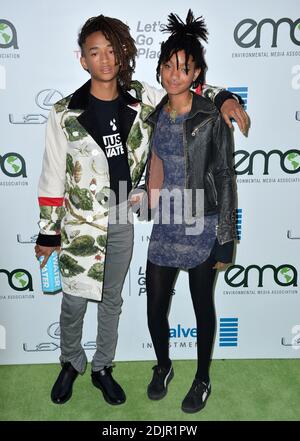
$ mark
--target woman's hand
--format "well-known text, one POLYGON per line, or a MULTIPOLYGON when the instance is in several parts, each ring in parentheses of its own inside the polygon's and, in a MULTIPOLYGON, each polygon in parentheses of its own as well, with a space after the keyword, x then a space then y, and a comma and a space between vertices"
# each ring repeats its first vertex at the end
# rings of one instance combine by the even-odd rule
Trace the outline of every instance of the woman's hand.
POLYGON ((44 256, 44 258, 40 266, 40 268, 43 268, 46 264, 49 258, 53 251, 61 252, 60 251, 61 247, 57 246, 58 247, 50 247, 46 246, 36 245, 35 248, 35 253, 38 260, 41 256, 44 256))
POLYGON ((246 136, 247 136, 249 128, 250 122, 249 117, 237 100, 233 98, 226 100, 221 107, 221 113, 225 121, 229 128, 233 128, 230 118, 232 118, 236 121, 241 132, 246 136))
POLYGON ((227 266, 231 265, 231 263, 229 263, 217 262, 213 268, 214 269, 220 270, 224 270, 227 266))
POLYGON ((138 204, 140 204, 143 198, 146 193, 144 189, 143 191, 142 188, 139 192, 139 189, 135 189, 134 192, 133 190, 129 196, 129 204, 132 206, 138 204))

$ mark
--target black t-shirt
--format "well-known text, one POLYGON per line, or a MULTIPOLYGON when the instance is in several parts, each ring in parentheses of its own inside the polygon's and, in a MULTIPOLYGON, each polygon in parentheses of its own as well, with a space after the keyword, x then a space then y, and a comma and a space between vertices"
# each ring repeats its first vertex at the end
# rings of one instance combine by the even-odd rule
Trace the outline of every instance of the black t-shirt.
POLYGON ((97 122, 96 133, 97 131, 97 137, 102 140, 102 149, 104 145, 104 150, 108 161, 110 176, 110 188, 115 192, 116 198, 116 204, 124 202, 127 198, 132 186, 127 156, 128 154, 126 146, 122 141, 121 136, 119 112, 121 98, 119 97, 111 101, 103 101, 90 94, 90 105, 95 113, 97 122), (126 191, 119 191, 119 181, 126 181, 122 185, 127 186, 126 191))

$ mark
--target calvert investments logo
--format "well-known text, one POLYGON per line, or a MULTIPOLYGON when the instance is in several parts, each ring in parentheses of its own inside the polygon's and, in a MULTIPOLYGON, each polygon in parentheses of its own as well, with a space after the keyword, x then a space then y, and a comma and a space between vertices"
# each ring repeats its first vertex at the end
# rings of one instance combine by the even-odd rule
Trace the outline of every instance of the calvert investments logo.
POLYGON ((237 347, 238 345, 238 318, 220 318, 219 325, 219 346, 222 347, 237 347))
POLYGON ((236 219, 236 231, 237 239, 240 240, 241 240, 242 226, 242 210, 241 208, 237 208, 236 211, 236 215, 235 213, 236 219))
MULTIPOLYGON (((35 103, 40 109, 50 111, 52 106, 59 100, 63 98, 63 94, 59 91, 55 89, 44 89, 37 93, 35 99, 35 103)), ((48 116, 43 113, 39 113, 33 112, 35 113, 29 113, 21 115, 9 114, 9 122, 12 124, 17 124, 21 125, 28 124, 44 124, 47 122, 48 116)))
POLYGON ((180 324, 176 324, 178 325, 175 327, 171 327, 169 333, 170 339, 175 338, 191 338, 189 337, 196 338, 197 336, 197 328, 190 328, 188 327, 186 328, 180 324))
POLYGON ((246 111, 247 110, 248 96, 248 87, 244 86, 241 86, 237 87, 228 87, 227 89, 228 91, 238 95, 243 99, 243 107, 246 111))
MULTIPOLYGON (((180 350, 194 348, 197 346, 197 327, 189 327, 179 322, 177 325, 170 327, 169 332, 169 336, 170 340, 169 345, 170 348, 174 348, 180 350)), ((152 342, 144 343, 143 341, 142 346, 143 349, 153 349, 153 345, 152 342)))
POLYGON ((18 49, 17 34, 15 26, 9 21, 4 19, 0 19, 0 48, 6 49, 12 47, 15 49, 18 49))

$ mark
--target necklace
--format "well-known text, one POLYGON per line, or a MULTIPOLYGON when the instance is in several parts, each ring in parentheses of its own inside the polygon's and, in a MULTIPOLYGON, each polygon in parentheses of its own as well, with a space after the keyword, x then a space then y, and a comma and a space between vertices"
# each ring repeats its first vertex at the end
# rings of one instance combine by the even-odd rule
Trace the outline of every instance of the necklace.
POLYGON ((191 107, 190 106, 192 99, 192 94, 190 91, 188 102, 179 110, 172 107, 169 100, 168 101, 166 105, 166 109, 168 112, 170 117, 170 121, 173 123, 177 122, 176 121, 177 116, 186 112, 183 112, 183 110, 189 107, 191 107))

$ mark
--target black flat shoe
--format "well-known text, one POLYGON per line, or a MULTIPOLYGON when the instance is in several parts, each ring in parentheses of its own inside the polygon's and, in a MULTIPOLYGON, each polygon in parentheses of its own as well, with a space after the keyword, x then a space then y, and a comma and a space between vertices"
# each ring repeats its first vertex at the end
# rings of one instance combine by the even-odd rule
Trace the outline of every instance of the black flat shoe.
POLYGON ((112 405, 118 405, 123 404, 126 400, 126 396, 123 390, 119 384, 113 379, 112 374, 112 367, 106 367, 100 371, 92 371, 91 375, 92 383, 96 388, 100 389, 106 402, 112 405))
POLYGON ((52 389, 51 394, 51 399, 53 403, 58 404, 63 404, 71 398, 72 394, 72 390, 73 384, 78 375, 78 371, 72 366, 70 362, 64 363, 60 373, 52 389))

